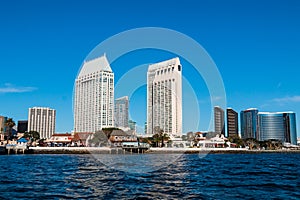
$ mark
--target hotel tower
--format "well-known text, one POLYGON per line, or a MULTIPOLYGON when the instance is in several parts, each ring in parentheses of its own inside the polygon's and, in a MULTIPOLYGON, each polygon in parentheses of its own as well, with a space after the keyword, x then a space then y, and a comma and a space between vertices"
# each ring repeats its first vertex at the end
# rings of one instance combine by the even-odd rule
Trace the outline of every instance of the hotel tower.
POLYGON ((84 62, 80 72, 78 76, 75 81, 74 109, 74 132, 94 132, 103 128, 115 126, 114 125, 114 75, 107 59, 104 54, 103 56, 90 60, 84 62))
POLYGON ((176 137, 181 136, 182 132, 182 71, 180 61, 178 57, 172 59, 158 63, 150 65, 149 66, 147 74, 147 134, 155 134, 158 128, 172 137, 176 137))
POLYGON ((55 132, 56 114, 56 110, 45 107, 32 107, 34 108, 29 108, 28 117, 28 131, 35 131, 39 132, 41 140, 42 139, 49 139, 55 132))

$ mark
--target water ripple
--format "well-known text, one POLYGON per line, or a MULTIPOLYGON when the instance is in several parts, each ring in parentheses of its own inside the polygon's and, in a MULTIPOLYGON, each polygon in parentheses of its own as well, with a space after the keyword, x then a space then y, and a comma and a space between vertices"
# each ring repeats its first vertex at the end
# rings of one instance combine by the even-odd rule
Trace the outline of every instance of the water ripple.
POLYGON ((101 159, 109 160, 111 165, 101 162, 91 155, 20 155, 0 156, 1 171, 0 176, 0 199, 126 199, 245 199, 300 199, 300 171, 299 154, 238 154, 222 155, 214 154, 201 158, 197 155, 183 155, 171 163, 162 164, 163 158, 159 155, 152 154, 135 156, 127 155, 102 155, 101 159), (140 165, 136 165, 134 159, 139 163, 141 159, 157 161, 161 167, 154 171, 149 170, 152 166, 144 166, 141 170, 140 165), (127 167, 126 171, 119 171, 120 167, 127 167), (123 163, 130 159, 130 164, 123 163))

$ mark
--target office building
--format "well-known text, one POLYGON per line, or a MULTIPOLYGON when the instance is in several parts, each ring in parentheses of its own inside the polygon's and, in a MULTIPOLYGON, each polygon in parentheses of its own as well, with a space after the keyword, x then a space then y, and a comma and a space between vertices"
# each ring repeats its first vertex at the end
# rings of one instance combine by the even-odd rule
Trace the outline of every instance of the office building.
POLYGON ((112 127, 114 126, 114 74, 107 59, 105 55, 91 60, 89 60, 84 62, 80 72, 75 81, 74 109, 74 132, 95 132, 103 128, 112 127))
POLYGON ((215 131, 217 134, 221 134, 225 135, 225 125, 224 114, 224 110, 218 106, 215 106, 214 109, 214 117, 215 131))
POLYGON ((238 113, 234 110, 232 108, 228 108, 227 111, 227 136, 230 137, 237 137, 238 135, 238 113))
POLYGON ((242 139, 252 138, 257 139, 258 139, 257 130, 257 119, 258 109, 254 108, 251 108, 240 112, 241 128, 241 135, 242 139))
POLYGON ((114 126, 120 128, 127 128, 128 126, 128 119, 129 103, 128 96, 124 96, 124 97, 119 98, 115 100, 114 118, 114 126))
POLYGON ((155 130, 159 129, 168 134, 172 137, 180 137, 182 133, 182 71, 180 61, 178 57, 165 61, 149 65, 147 76, 147 134, 155 134, 155 130))
POLYGON ((260 141, 271 140, 279 140, 283 142, 290 143, 296 145, 297 143, 296 122, 296 116, 294 112, 258 112, 258 138, 260 141))
POLYGON ((134 130, 132 131, 136 132, 136 122, 132 120, 129 120, 128 123, 130 130, 134 130))
POLYGON ((43 139, 49 139, 55 132, 55 131, 56 111, 53 109, 42 107, 32 107, 34 108, 29 108, 28 119, 28 131, 36 131, 40 134, 40 138, 43 139))
POLYGON ((20 133, 24 133, 28 131, 28 120, 20 120, 19 122, 18 120, 17 127, 17 132, 20 133))
POLYGON ((3 141, 5 139, 6 129, 5 122, 6 124, 7 117, 1 116, 0 117, 0 141, 3 141))

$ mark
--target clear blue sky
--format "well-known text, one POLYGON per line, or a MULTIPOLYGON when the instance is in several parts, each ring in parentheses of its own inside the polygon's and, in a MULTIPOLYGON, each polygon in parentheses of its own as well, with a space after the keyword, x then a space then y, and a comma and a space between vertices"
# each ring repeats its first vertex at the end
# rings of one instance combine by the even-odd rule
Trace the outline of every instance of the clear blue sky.
MULTIPOLYGON (((74 80, 83 61, 90 51, 101 42, 111 36, 129 29, 143 27, 162 27, 172 29, 183 33, 194 39, 204 47, 216 64, 222 76, 225 85, 228 107, 232 107, 239 112, 250 107, 255 107, 262 111, 295 111, 297 115, 298 137, 300 133, 299 129, 300 97, 300 1, 285 1, 225 0, 151 1, 62 1, 54 0, 34 1, 30 0, 20 1, 0 1, 0 64, 1 68, 0 91, 0 115, 12 117, 16 120, 27 119, 28 108, 35 106, 44 106, 53 108, 57 110, 57 132, 70 132, 73 128, 72 97, 74 80)), ((201 116, 199 126, 193 127, 195 117, 191 112, 195 108, 190 105, 188 96, 184 96, 184 131, 206 130, 210 119, 211 109, 207 89, 201 77, 193 76, 193 70, 183 61, 183 74, 188 80, 196 92, 200 107, 201 116)), ((138 52, 118 60, 112 65, 117 80, 127 71, 138 64, 156 62, 173 57, 169 53, 149 50, 151 52, 138 52), (123 70, 114 70, 121 65, 123 70)), ((145 87, 141 87, 131 98, 131 117, 141 125, 146 121, 146 106, 145 87)))

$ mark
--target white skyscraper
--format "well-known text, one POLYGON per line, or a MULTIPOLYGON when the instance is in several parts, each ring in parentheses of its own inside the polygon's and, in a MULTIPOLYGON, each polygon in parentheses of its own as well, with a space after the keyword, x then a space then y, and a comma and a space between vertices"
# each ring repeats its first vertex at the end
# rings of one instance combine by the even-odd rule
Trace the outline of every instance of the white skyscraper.
POLYGON ((157 128, 161 129, 166 133, 174 137, 181 136, 182 132, 182 71, 180 61, 178 57, 169 60, 154 64, 149 65, 147 76, 147 134, 155 134, 155 129, 157 128))
POLYGON ((56 115, 56 111, 53 109, 42 107, 32 107, 34 108, 29 108, 28 121, 28 131, 35 131, 39 132, 41 140, 42 139, 47 139, 51 137, 55 132, 55 125, 56 115))
POLYGON ((75 87, 74 110, 74 132, 94 132, 103 128, 115 126, 114 125, 114 75, 107 59, 105 55, 92 60, 85 61, 78 76, 75 81, 75 87))
POLYGON ((119 98, 115 100, 115 107, 114 114, 115 122, 115 126, 119 128, 124 128, 128 127, 128 109, 129 105, 128 96, 124 96, 124 97, 119 98))

